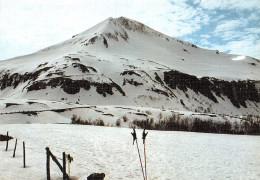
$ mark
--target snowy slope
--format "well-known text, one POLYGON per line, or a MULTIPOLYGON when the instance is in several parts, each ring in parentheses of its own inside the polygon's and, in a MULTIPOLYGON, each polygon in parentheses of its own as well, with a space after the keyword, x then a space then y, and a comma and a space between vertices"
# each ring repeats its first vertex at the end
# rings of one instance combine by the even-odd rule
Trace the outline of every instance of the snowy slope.
MULTIPOLYGON (((104 59, 110 62, 124 63, 119 58, 129 59, 129 63, 140 65, 144 62, 149 64, 141 67, 151 70, 158 70, 158 68, 166 68, 173 69, 193 75, 200 76, 208 76, 217 78, 240 79, 260 80, 259 66, 260 64, 259 60, 249 57, 238 55, 233 55, 204 49, 196 47, 196 46, 170 37, 156 31, 138 22, 122 17, 117 19, 109 18, 97 25, 75 36, 71 39, 56 45, 47 48, 33 54, 12 59, 7 62, 6 61, 0 62, 1 69, 8 68, 15 70, 17 72, 21 71, 24 72, 32 70, 42 63, 49 62, 49 64, 55 63, 61 61, 63 56, 75 53, 77 57, 85 56, 82 61, 90 59, 87 54, 95 56, 93 59, 104 59), (102 41, 104 37, 107 40, 108 48, 106 48, 102 41), (94 42, 96 37, 97 42, 94 42)), ((111 66, 111 71, 118 67, 111 66)))
POLYGON ((154 30, 136 21, 122 17, 118 18, 109 18, 89 29, 59 44, 41 50, 33 54, 0 62, 0 99, 34 99, 54 101, 59 101, 91 105, 113 105, 147 107, 204 112, 222 114, 244 115, 249 114, 259 114, 260 110, 259 96, 260 88, 260 61, 250 57, 229 54, 203 49, 196 46, 170 37, 154 30))

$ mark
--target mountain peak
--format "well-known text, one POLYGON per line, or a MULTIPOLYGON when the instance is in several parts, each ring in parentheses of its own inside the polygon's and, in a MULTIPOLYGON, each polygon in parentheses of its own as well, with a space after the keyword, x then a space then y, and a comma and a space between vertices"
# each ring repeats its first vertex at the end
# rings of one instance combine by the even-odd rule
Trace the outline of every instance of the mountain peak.
POLYGON ((122 17, 117 18, 113 19, 116 23, 117 22, 125 28, 129 30, 131 30, 141 32, 145 32, 145 31, 148 27, 141 23, 136 21, 122 16, 122 17))
POLYGON ((95 36, 99 34, 103 34, 110 33, 114 34, 116 33, 121 34, 125 34, 129 31, 145 34, 152 34, 158 36, 162 36, 169 37, 139 22, 126 17, 121 16, 121 17, 116 18, 110 17, 106 19, 98 24, 87 30, 77 35, 76 35, 72 37, 81 36, 85 36, 91 34, 95 36))

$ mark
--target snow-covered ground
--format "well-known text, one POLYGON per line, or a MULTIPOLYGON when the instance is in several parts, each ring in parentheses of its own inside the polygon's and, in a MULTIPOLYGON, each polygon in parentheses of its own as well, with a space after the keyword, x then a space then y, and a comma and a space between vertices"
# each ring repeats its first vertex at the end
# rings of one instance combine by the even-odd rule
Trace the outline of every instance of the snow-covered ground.
MULTIPOLYGON (((15 159, 12 157, 14 145, 14 140, 9 141, 9 150, 5 152, 5 142, 0 142, 0 155, 1 159, 0 168, 0 180, 25 179, 46 179, 46 154, 45 147, 49 147, 52 152, 60 159, 63 151, 72 155, 74 159, 71 165, 71 176, 80 179, 86 179, 87 176, 95 172, 102 172, 106 174, 105 180, 126 179, 142 179, 142 174, 140 167, 136 146, 132 144, 131 129, 125 128, 106 127, 52 124, 25 124, 23 125, 7 124, 0 126, 0 133, 5 134, 7 130, 11 136, 18 139, 18 145, 15 159), (27 167, 23 169, 22 144, 23 140, 26 144, 26 161, 27 167)), ((147 138, 147 163, 148 179, 168 180, 177 179, 239 179, 260 179, 260 156, 259 152, 260 146, 260 136, 247 136, 197 133, 181 132, 149 131, 147 138)), ((62 179, 62 175, 57 166, 51 160, 51 175, 52 179, 62 179)), ((141 130, 137 130, 140 150, 143 155, 143 146, 141 140, 141 130)))

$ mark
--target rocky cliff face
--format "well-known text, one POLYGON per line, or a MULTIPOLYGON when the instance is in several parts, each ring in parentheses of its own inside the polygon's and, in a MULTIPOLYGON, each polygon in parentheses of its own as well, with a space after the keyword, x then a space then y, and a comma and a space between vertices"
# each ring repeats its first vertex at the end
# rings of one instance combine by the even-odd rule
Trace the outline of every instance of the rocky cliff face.
POLYGON ((215 96, 215 95, 219 97, 224 98, 221 96, 226 96, 230 100, 234 106, 238 108, 241 106, 247 108, 246 102, 247 100, 255 102, 259 102, 260 101, 259 97, 260 95, 258 90, 255 85, 260 83, 260 81, 244 80, 246 81, 230 81, 232 82, 206 77, 200 78, 176 71, 169 71, 164 73, 164 81, 170 88, 174 89, 178 88, 185 92, 186 92, 188 88, 192 90, 196 93, 199 93, 207 97, 215 103, 219 103, 215 96))

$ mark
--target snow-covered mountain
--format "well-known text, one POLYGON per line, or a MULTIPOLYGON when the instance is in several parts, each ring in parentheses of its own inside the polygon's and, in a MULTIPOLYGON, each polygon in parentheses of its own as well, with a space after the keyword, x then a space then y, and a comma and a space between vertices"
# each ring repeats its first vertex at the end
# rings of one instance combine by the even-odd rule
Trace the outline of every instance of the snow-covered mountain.
POLYGON ((32 54, 3 61, 0 61, 0 99, 6 105, 0 104, 3 112, 7 105, 10 98, 13 104, 13 99, 35 99, 49 102, 54 101, 66 104, 73 103, 73 107, 84 105, 98 105, 142 107, 166 109, 181 111, 235 115, 244 115, 249 114, 260 115, 260 61, 250 57, 223 53, 218 51, 208 50, 200 48, 195 45, 173 38, 156 31, 141 23, 124 17, 119 18, 109 18, 89 29, 74 36, 70 39, 61 43, 44 49, 32 54))

